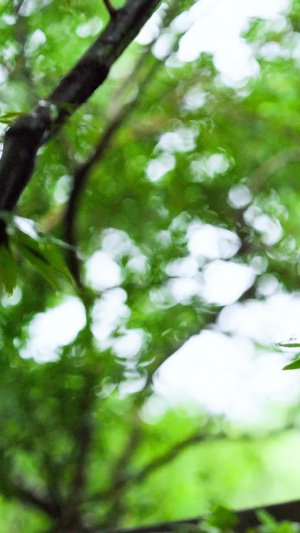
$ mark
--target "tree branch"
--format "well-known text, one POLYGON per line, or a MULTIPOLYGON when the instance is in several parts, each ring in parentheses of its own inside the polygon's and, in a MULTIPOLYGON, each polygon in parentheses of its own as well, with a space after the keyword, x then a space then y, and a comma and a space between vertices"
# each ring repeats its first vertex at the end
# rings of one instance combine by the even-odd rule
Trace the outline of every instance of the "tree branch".
MULTIPOLYGON (((177 443, 169 450, 160 456, 155 458, 138 471, 126 477, 119 478, 111 488, 92 495, 89 501, 97 501, 101 499, 107 499, 111 498, 121 489, 130 483, 140 484, 151 474, 158 469, 164 466, 173 460, 184 450, 193 445, 210 441, 217 442, 224 440, 233 441, 253 441, 257 439, 247 434, 241 435, 231 439, 222 429, 217 435, 214 434, 204 433, 205 429, 209 429, 210 422, 208 422, 207 427, 203 428, 201 432, 197 431, 188 437, 177 443)), ((269 433, 265 438, 272 438, 280 435, 284 432, 294 430, 294 425, 290 424, 282 429, 277 429, 269 433)))
POLYGON ((29 63, 28 59, 26 58, 25 49, 27 41, 27 30, 24 18, 20 15, 20 11, 23 5, 24 0, 20 0, 12 3, 15 11, 16 20, 14 28, 15 30, 15 37, 19 47, 19 60, 16 69, 27 83, 28 89, 28 97, 33 106, 38 101, 38 96, 31 69, 29 63))
POLYGON ((130 483, 140 483, 146 479, 151 473, 167 464, 177 457, 180 452, 193 445, 210 440, 216 440, 225 439, 227 435, 223 434, 216 436, 200 433, 197 431, 196 433, 181 441, 176 444, 169 450, 146 465, 138 471, 126 477, 119 477, 113 487, 110 488, 92 495, 89 501, 97 501, 105 499, 109 499, 130 483))
MULTIPOLYGON (((289 502, 239 510, 235 512, 238 521, 234 529, 235 532, 241 533, 245 532, 248 528, 253 528, 259 526, 261 523, 257 515, 258 511, 263 510, 270 514, 276 521, 283 521, 300 522, 300 500, 297 500, 289 502)), ((185 528, 189 526, 197 526, 201 520, 206 519, 208 515, 200 517, 197 517, 185 520, 165 522, 148 526, 144 526, 136 528, 127 528, 111 530, 109 532, 101 530, 101 533, 179 533, 182 527, 185 527, 184 531, 189 531, 185 528)), ((93 530, 96 533, 96 529, 93 530)))
POLYGON ((104 3, 107 9, 109 14, 112 18, 117 16, 118 10, 115 8, 114 7, 110 1, 111 0, 103 0, 104 3))
POLYGON ((124 450, 121 456, 114 467, 112 475, 112 486, 110 490, 110 496, 106 499, 110 499, 111 503, 111 507, 106 517, 102 527, 117 527, 121 522, 125 507, 125 503, 124 492, 130 479, 130 475, 128 473, 128 465, 130 464, 130 460, 134 454, 140 442, 141 427, 137 419, 133 422, 133 427, 124 450))
POLYGON ((37 107, 32 113, 22 116, 15 121, 5 134, 2 158, 0 164, 0 209, 13 210, 17 203, 33 172, 38 148, 57 132, 70 115, 90 97, 93 93, 105 80, 112 65, 136 36, 144 24, 159 4, 159 0, 128 0, 125 6, 118 10, 118 17, 111 18, 105 30, 92 45, 68 74, 62 79, 58 85, 45 101, 41 101, 37 107))
MULTIPOLYGON (((86 184, 90 172, 94 165, 102 160, 109 145, 111 140, 138 104, 145 91, 149 86, 159 68, 164 65, 164 61, 156 59, 154 64, 151 65, 139 86, 136 95, 116 113, 107 125, 90 158, 75 170, 73 181, 73 188, 71 192, 64 219, 65 235, 65 241, 74 247, 76 246, 75 227, 75 220, 80 196, 86 184)), ((150 44, 145 50, 139 59, 131 75, 126 79, 124 83, 116 92, 115 99, 120 97, 130 83, 136 80, 151 50, 150 44)), ((80 287, 81 282, 80 277, 80 267, 78 259, 74 250, 70 249, 67 253, 68 264, 74 278, 80 287)), ((180 0, 175 0, 169 7, 165 14, 163 21, 162 29, 164 29, 176 15, 180 6, 180 0)), ((161 36, 161 31, 156 40, 161 36)))
MULTIPOLYGON (((74 185, 70 197, 64 219, 65 235, 65 241, 72 245, 76 245, 75 230, 74 224, 80 195, 85 185, 92 167, 95 163, 101 159, 112 137, 119 127, 127 114, 127 110, 122 110, 108 125, 96 147, 93 155, 82 165, 75 170, 73 183, 74 185)), ((70 249, 67 253, 68 264, 74 278, 80 286, 80 272, 79 263, 77 259, 76 252, 70 249)))
POLYGON ((85 385, 80 395, 78 406, 78 410, 80 414, 78 426, 74 434, 74 472, 70 488, 70 494, 68 502, 65 508, 64 518, 69 525, 80 524, 82 520, 81 519, 80 507, 82 503, 86 485, 87 469, 87 465, 94 426, 92 420, 92 411, 95 399, 95 388, 94 390, 95 381, 93 373, 88 372, 85 376, 85 385))
MULTIPOLYGON (((74 184, 72 189, 64 219, 65 235, 65 241, 74 247, 76 245, 75 228, 75 219, 81 192, 83 191, 91 170, 96 163, 99 163, 105 154, 111 140, 118 131, 128 116, 136 106, 144 89, 153 77, 158 64, 156 62, 148 72, 140 86, 138 94, 116 114, 108 124, 97 144, 91 157, 83 164, 75 170, 73 182, 74 184)), ((75 252, 71 249, 67 251, 69 268, 77 282, 80 283, 80 277, 79 264, 75 252)))
POLYGON ((53 518, 57 518, 61 515, 62 509, 62 505, 57 505, 53 503, 48 499, 44 497, 39 493, 35 492, 32 488, 26 487, 22 479, 19 476, 14 479, 10 481, 11 489, 11 493, 12 497, 17 498, 21 502, 27 505, 33 506, 39 509, 44 512, 49 516, 53 518))

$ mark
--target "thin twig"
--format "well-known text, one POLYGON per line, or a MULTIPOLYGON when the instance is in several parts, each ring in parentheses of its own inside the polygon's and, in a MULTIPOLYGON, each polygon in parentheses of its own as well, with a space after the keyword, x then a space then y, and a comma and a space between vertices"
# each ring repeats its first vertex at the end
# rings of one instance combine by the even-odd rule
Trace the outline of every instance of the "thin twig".
POLYGON ((110 0, 103 0, 104 3, 109 13, 112 18, 117 16, 117 14, 118 10, 111 4, 110 0))
MULTIPOLYGON (((147 73, 140 84, 137 94, 129 103, 124 105, 115 115, 107 125, 94 150, 93 154, 86 162, 76 169, 74 173, 73 186, 66 211, 64 224, 65 230, 65 240, 76 248, 77 240, 75 234, 75 220, 80 196, 86 184, 90 172, 95 164, 99 164, 105 154, 108 147, 112 139, 120 129, 121 125, 125 122, 130 113, 135 109, 144 93, 154 78, 157 70, 164 65, 164 61, 156 59, 154 64, 150 66, 147 73)), ((125 81, 121 88, 117 90, 112 100, 118 99, 125 91, 129 83, 131 83, 136 80, 151 50, 150 44, 144 51, 131 74, 125 81)), ((80 266, 78 258, 75 252, 70 249, 67 256, 69 267, 73 275, 79 286, 81 285, 80 274, 80 266)), ((180 0, 175 0, 166 12, 162 24, 162 29, 166 27, 175 16, 180 6, 180 0)))
POLYGON ((113 484, 111 496, 111 507, 102 526, 108 525, 111 527, 117 527, 124 513, 125 507, 125 499, 123 493, 127 486, 127 481, 129 478, 128 469, 130 462, 130 460, 134 454, 140 442, 141 430, 140 425, 140 421, 137 414, 135 421, 133 423, 133 428, 123 452, 116 464, 112 476, 113 484))
POLYGON ((32 104, 35 104, 38 98, 37 89, 34 83, 33 78, 32 72, 29 66, 28 61, 26 57, 25 48, 27 41, 27 34, 25 22, 25 18, 20 15, 20 11, 23 4, 24 0, 19 1, 21 2, 14 2, 14 6, 16 18, 14 29, 15 29, 15 37, 17 42, 19 46, 19 61, 21 74, 27 83, 29 90, 29 97, 32 104))
POLYGON ((90 446, 93 432, 92 416, 91 415, 94 404, 95 397, 94 390, 94 377, 92 374, 88 373, 85 377, 86 382, 81 394, 79 405, 80 417, 79 424, 74 436, 75 442, 75 470, 71 486, 69 502, 70 511, 74 513, 80 506, 82 502, 84 489, 86 484, 86 474, 87 462, 90 450, 90 446))
POLYGON ((138 484, 142 482, 151 474, 158 469, 166 465, 174 459, 183 451, 189 447, 206 441, 215 441, 224 440, 226 437, 225 433, 221 433, 217 436, 210 435, 206 435, 198 431, 196 433, 188 437, 176 444, 169 450, 167 452, 156 458, 138 471, 127 476, 127 478, 121 478, 118 484, 108 489, 96 493, 91 496, 90 501, 95 501, 108 500, 124 487, 130 484, 138 484))

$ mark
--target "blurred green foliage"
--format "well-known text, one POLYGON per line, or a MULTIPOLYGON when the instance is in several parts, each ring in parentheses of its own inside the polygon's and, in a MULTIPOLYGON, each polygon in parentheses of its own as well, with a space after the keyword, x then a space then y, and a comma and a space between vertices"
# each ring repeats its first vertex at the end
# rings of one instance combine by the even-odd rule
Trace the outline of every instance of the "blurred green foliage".
MULTIPOLYGON (((155 57, 152 46, 133 43, 115 65, 108 80, 49 143, 40 149, 35 173, 20 202, 17 215, 36 221, 52 238, 19 231, 12 239, 13 249, 0 248, 0 274, 3 285, 0 330, 0 532, 83 531, 97 523, 99 530, 200 515, 218 503, 240 508, 299 496, 299 467, 294 455, 297 439, 298 404, 284 410, 278 432, 245 433, 245 429, 192 405, 174 409, 155 396, 152 379, 162 364, 193 335, 214 326, 224 306, 206 301, 199 291, 180 297, 171 287, 185 276, 178 273, 179 260, 190 257, 188 233, 195 222, 231 231, 239 246, 223 260, 243 265, 261 264, 252 285, 238 300, 265 299, 257 289, 263 275, 271 274, 283 291, 299 291, 300 197, 299 1, 295 1, 278 24, 262 19, 252 21, 244 37, 259 65, 259 74, 236 86, 226 86, 209 53, 185 64, 175 56, 183 32, 169 21, 193 6, 193 0, 162 6, 160 32, 171 32, 174 46, 163 59, 155 57), (74 295, 83 305, 86 323, 73 339, 37 356, 31 344, 33 319, 62 303, 74 295), (51 238, 66 240, 68 222, 65 217, 76 171, 90 156, 117 114, 121 118, 103 155, 92 167, 80 196, 75 219, 76 248, 83 283, 77 288, 72 283, 64 262, 70 260, 70 249, 57 246, 51 238), (100 251, 110 258, 120 278, 110 286, 104 267, 89 275, 89 262, 100 251), (270 58, 261 53, 267 43, 277 43, 279 52, 270 58), (138 349, 125 340, 133 331, 139 336, 138 349), (265 229, 259 229, 259 216, 267 223, 265 229)), ((19 113, 26 112, 49 93, 90 44, 109 18, 102 3, 84 0, 68 2, 57 0, 0 1, 0 121, 2 128, 19 113)), ((277 533, 295 531, 290 523, 278 527, 266 520, 260 531, 277 533)), ((199 283, 212 259, 199 255, 197 269, 199 283)), ((231 526, 231 515, 223 511, 209 525, 216 528, 225 519, 225 529, 231 526)), ((49 330, 49 339, 55 338, 57 331, 49 330)))

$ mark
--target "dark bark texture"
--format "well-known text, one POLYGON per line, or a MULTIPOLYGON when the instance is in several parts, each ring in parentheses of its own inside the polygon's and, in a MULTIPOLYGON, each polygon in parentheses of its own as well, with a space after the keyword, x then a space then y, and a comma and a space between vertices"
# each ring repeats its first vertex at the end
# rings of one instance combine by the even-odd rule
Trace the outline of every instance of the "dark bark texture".
POLYGON ((45 101, 41 101, 34 111, 17 119, 7 131, 4 138, 3 152, 0 164, 0 209, 4 210, 13 211, 24 189, 32 176, 39 147, 58 131, 71 114, 89 98, 93 93, 105 80, 112 65, 137 35, 158 5, 161 0, 128 0, 124 7, 115 11, 106 28, 72 69, 66 75, 45 101))

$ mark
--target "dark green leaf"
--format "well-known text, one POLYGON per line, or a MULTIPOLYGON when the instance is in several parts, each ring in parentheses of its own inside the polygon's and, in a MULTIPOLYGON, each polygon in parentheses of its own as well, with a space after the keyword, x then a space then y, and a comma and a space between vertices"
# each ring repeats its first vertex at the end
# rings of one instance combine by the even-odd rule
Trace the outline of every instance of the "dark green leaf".
POLYGON ((0 123, 7 124, 11 124, 15 119, 24 114, 24 112, 8 112, 0 116, 0 123))
POLYGON ((61 251, 58 246, 50 242, 41 241, 21 232, 17 232, 10 238, 19 251, 38 272, 50 283, 56 288, 58 288, 59 282, 59 275, 62 275, 72 283, 73 283, 73 279, 67 266, 61 251))
POLYGON ((289 364, 284 367, 283 366, 283 370, 291 370, 300 369, 300 358, 297 359, 293 361, 293 362, 289 364))
POLYGON ((12 294, 15 287, 16 287, 18 274, 18 267, 17 263, 8 247, 3 244, 0 248, 0 282, 3 286, 8 295, 12 294))

